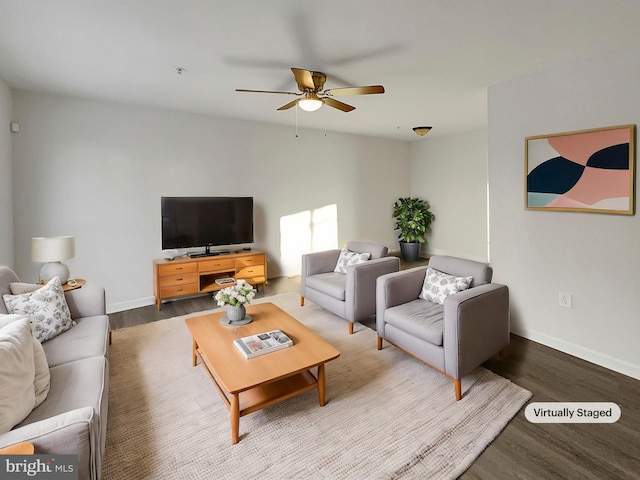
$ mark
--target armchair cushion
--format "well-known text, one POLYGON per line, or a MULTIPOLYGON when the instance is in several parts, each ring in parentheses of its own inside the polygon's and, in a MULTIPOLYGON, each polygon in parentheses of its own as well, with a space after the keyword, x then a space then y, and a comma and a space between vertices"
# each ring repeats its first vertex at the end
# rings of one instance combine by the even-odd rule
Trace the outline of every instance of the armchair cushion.
POLYGON ((473 279, 472 276, 461 277, 447 274, 429 267, 427 270, 423 286, 419 298, 423 299, 443 305, 446 297, 464 290, 468 289, 473 279))
POLYGON ((369 260, 371 256, 371 254, 367 252, 363 252, 363 253, 351 251, 345 248, 340 253, 334 272, 346 274, 348 266, 363 263, 369 260))
POLYGON ((435 303, 422 299, 417 299, 410 302, 393 307, 386 310, 384 317, 385 322, 413 336, 437 346, 443 346, 443 315, 444 309, 443 305, 435 303))
POLYGON ((342 273, 331 272, 329 273, 319 274, 307 277, 306 282, 307 286, 319 292, 341 301, 345 301, 346 279, 346 275, 342 273))

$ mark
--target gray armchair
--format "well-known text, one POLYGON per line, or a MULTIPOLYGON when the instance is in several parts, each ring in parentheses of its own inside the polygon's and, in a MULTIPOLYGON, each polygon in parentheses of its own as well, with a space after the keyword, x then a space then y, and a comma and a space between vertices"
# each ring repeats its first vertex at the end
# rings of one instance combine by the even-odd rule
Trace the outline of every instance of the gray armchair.
POLYGON ((473 277, 469 288, 445 297, 443 305, 419 297, 422 289, 428 267, 420 267, 380 276, 377 281, 376 325, 378 337, 378 350, 382 349, 383 339, 400 349, 429 365, 453 380, 456 400, 462 398, 461 378, 508 345, 510 336, 509 301, 508 287, 491 282, 493 270, 487 264, 450 256, 432 256, 428 266, 441 272, 459 277, 473 277))
POLYGON ((349 322, 349 334, 353 333, 354 323, 375 315, 376 311, 376 279, 381 275, 398 271, 400 266, 399 257, 386 257, 388 249, 384 246, 366 242, 350 242, 345 246, 350 252, 371 253, 370 259, 363 263, 348 266, 345 273, 334 272, 341 250, 332 250, 302 255, 301 290, 300 306, 304 306, 305 297, 306 298, 349 322))

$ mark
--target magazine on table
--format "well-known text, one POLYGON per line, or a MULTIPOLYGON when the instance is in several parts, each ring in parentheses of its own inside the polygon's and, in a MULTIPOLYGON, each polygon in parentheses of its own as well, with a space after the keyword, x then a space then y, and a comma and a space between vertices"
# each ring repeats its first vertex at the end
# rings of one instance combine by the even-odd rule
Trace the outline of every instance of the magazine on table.
POLYGON ((251 358, 282 349, 293 345, 293 341, 284 333, 280 329, 268 332, 262 333, 241 338, 233 341, 237 349, 247 358, 251 358))

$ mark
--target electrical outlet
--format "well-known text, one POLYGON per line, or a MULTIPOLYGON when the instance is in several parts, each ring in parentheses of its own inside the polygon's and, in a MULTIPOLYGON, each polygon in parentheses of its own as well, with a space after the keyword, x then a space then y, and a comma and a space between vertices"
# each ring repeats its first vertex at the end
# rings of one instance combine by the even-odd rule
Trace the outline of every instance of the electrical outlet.
POLYGON ((559 292, 559 306, 567 308, 572 309, 572 294, 563 292, 559 292))

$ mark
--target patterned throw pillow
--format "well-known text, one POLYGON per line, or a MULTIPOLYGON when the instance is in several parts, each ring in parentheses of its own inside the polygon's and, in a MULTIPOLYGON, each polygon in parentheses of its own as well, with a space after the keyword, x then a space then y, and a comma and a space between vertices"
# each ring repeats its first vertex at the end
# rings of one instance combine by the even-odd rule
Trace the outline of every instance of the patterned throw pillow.
POLYGON ((70 313, 59 278, 55 276, 51 281, 34 292, 17 295, 4 294, 3 298, 7 309, 10 313, 23 315, 28 317, 31 324, 33 336, 41 342, 44 342, 71 328, 73 324, 70 313))
POLYGON ((419 297, 439 304, 443 304, 446 297, 464 290, 468 289, 471 283, 473 277, 458 277, 444 273, 429 267, 428 266, 422 290, 419 297))
POLYGON ((334 272, 341 273, 346 273, 348 265, 353 265, 363 263, 369 260, 371 255, 370 253, 362 253, 354 252, 344 248, 341 252, 338 259, 334 272))

